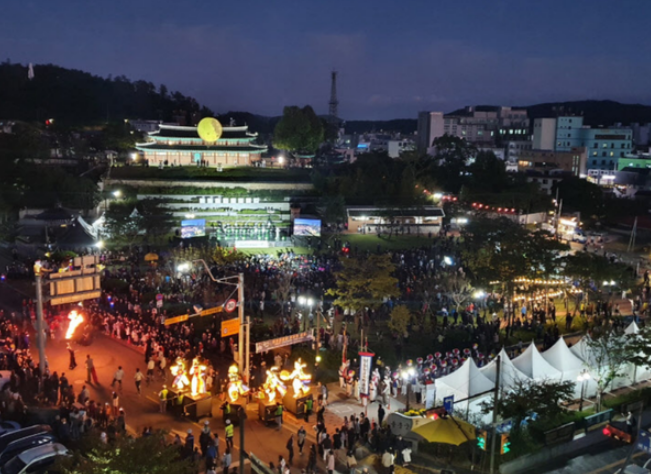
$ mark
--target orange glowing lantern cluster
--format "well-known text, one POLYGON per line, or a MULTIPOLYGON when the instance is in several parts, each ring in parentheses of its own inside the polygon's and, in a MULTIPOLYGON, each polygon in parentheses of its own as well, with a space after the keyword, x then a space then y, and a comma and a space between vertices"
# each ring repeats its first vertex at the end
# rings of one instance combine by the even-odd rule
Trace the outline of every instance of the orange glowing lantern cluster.
POLYGON ((72 339, 73 336, 76 329, 84 320, 83 316, 76 311, 77 310, 73 310, 68 314, 68 319, 70 320, 66 334, 65 339, 68 340, 72 339))
POLYGON ((237 365, 233 365, 229 367, 228 373, 228 377, 229 381, 227 390, 230 400, 234 403, 242 396, 249 392, 249 387, 244 384, 240 376, 239 371, 237 365))
POLYGON ((311 374, 306 374, 304 371, 308 364, 302 362, 300 358, 294 362, 294 369, 291 373, 285 370, 281 372, 280 377, 282 380, 287 381, 291 380, 294 393, 293 397, 298 398, 308 394, 310 390, 309 385, 311 381, 311 374))
POLYGON ((172 387, 178 391, 182 391, 186 389, 190 386, 190 381, 187 376, 185 365, 185 363, 182 358, 178 357, 175 364, 170 367, 170 371, 175 377, 172 383, 172 387))
POLYGON ((279 376, 277 367, 274 367, 266 371, 267 378, 263 385, 263 389, 269 402, 274 402, 277 394, 281 394, 279 395, 283 398, 287 391, 286 385, 281 381, 279 376))

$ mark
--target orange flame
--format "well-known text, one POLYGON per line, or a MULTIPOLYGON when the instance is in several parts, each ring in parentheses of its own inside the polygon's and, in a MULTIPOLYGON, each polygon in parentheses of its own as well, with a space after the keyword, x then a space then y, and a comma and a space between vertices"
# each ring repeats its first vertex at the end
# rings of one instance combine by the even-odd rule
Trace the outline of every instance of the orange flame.
POLYGON ((68 318, 70 321, 66 334, 65 339, 68 340, 72 339, 73 336, 76 329, 84 320, 83 316, 74 310, 69 313, 68 318))

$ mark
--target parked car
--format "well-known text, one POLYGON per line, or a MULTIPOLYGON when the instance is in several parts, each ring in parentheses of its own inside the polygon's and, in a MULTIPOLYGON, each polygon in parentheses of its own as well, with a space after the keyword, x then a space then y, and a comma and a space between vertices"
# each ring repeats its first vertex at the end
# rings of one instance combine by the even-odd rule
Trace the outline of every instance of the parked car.
POLYGON ((0 466, 22 452, 42 445, 55 443, 56 439, 54 435, 50 433, 43 433, 18 439, 8 444, 4 450, 0 452, 0 466))
POLYGON ((12 421, 0 421, 0 435, 2 435, 9 432, 17 430, 21 428, 21 426, 19 423, 12 421))
POLYGON ((0 435, 0 452, 7 448, 9 444, 17 440, 31 436, 39 434, 51 433, 52 431, 51 427, 47 425, 34 425, 32 426, 23 428, 0 435))
POLYGON ((54 464, 58 457, 63 456, 68 456, 69 452, 66 447, 58 443, 48 444, 27 450, 14 457, 10 460, 0 469, 0 473, 5 474, 44 474, 48 472, 48 468, 54 464))

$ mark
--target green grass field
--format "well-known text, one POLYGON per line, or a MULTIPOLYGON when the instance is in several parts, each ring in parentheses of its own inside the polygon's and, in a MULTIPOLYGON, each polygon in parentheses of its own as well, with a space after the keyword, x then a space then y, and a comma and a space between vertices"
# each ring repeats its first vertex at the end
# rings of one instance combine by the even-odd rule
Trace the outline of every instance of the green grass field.
POLYGON ((432 244, 432 240, 424 236, 393 236, 390 240, 384 237, 381 238, 376 235, 366 234, 367 235, 357 234, 343 234, 338 237, 344 242, 349 242, 351 246, 355 246, 361 250, 376 251, 379 244, 383 250, 407 249, 415 248, 432 244))
POLYGON ((207 180, 239 182, 255 181, 270 182, 310 182, 310 169, 281 169, 246 167, 227 168, 220 172, 214 168, 186 167, 163 168, 151 167, 131 166, 127 167, 114 167, 111 171, 111 179, 130 179, 137 180, 144 179, 167 180, 207 180))

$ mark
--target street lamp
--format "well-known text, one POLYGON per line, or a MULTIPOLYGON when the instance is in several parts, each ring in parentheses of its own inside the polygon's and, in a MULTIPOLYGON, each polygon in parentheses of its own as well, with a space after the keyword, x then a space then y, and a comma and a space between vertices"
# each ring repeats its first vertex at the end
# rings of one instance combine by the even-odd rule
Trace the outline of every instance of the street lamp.
POLYGON ((406 411, 409 411, 410 407, 410 392, 411 378, 415 375, 415 371, 413 367, 402 370, 401 375, 406 386, 406 411))
POLYGON ((139 154, 135 152, 131 152, 133 153, 130 153, 130 156, 131 160, 135 161, 137 159, 138 155, 139 154))
POLYGON ((116 190, 112 192, 113 196, 117 199, 120 198, 121 194, 121 191, 120 190, 116 190))
POLYGON ((582 411, 584 398, 585 396, 586 382, 591 379, 591 377, 588 371, 584 369, 578 376, 577 379, 578 382, 581 382, 581 387, 580 400, 579 411, 582 411))
POLYGON ((278 157, 278 161, 279 165, 283 166, 285 159, 283 158, 285 157, 281 155, 279 156, 278 157))

